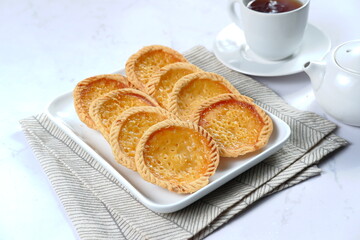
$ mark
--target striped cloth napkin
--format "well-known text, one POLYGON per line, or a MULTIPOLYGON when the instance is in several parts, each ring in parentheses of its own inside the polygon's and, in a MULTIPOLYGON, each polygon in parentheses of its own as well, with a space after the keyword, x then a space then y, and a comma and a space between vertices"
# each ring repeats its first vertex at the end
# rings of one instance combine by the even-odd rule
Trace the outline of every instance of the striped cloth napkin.
POLYGON ((290 126, 292 133, 288 141, 282 149, 267 159, 196 202, 182 210, 166 214, 153 212, 134 199, 122 185, 105 169, 101 165, 60 129, 44 114, 31 117, 21 121, 24 133, 30 145, 43 168, 78 234, 81 239, 201 239, 209 234, 224 224, 235 215, 241 212, 257 200, 319 174, 321 170, 315 165, 326 155, 348 143, 344 140, 331 133, 337 127, 333 123, 313 113, 296 110, 287 104, 270 89, 251 78, 231 70, 220 63, 213 54, 202 47, 198 45, 184 54, 189 61, 206 71, 218 73, 227 79, 243 94, 253 98, 258 105, 282 119, 290 126))

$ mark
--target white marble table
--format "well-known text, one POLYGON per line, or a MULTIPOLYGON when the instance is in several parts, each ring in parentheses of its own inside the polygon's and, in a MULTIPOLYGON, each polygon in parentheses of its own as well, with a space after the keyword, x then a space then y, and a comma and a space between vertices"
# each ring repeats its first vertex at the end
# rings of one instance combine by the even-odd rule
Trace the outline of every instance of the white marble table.
MULTIPOLYGON (((18 121, 23 118, 43 111, 53 98, 72 89, 79 80, 93 75, 113 72, 123 67, 127 58, 143 45, 158 44, 167 45, 183 52, 195 45, 203 45, 211 50, 216 33, 230 23, 226 10, 226 1, 209 0, 193 1, 168 1, 164 0, 152 1, 123 1, 107 0, 103 1, 67 0, 60 1, 40 0, 2 0, 0 4, 0 97, 1 104, 0 125, 0 239, 74 239, 78 238, 49 182, 26 142, 20 128, 18 121)), ((336 121, 324 113, 314 98, 308 77, 303 72, 291 76, 267 78, 255 78, 277 92, 290 104, 300 109, 315 112, 337 123, 339 127, 335 133, 348 140, 352 144, 327 158, 319 166, 324 170, 321 175, 260 201, 207 238, 210 239, 360 239, 360 128, 348 126, 336 121)), ((349 40, 360 38, 360 2, 356 0, 336 1, 312 0, 310 11, 310 22, 319 27, 330 36, 333 46, 349 40)))

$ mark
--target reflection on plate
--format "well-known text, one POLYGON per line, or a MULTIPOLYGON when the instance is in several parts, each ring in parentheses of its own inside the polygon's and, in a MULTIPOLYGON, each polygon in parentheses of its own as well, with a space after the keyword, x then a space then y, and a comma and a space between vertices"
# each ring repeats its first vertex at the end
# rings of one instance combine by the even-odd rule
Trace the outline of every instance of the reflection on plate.
POLYGON ((216 38, 214 46, 214 52, 217 58, 226 66, 234 70, 245 74, 257 76, 268 76, 268 77, 288 75, 301 72, 303 68, 303 64, 309 61, 321 60, 331 47, 330 39, 319 29, 309 23, 306 28, 302 45, 298 51, 291 56, 283 60, 277 61, 272 61, 266 60, 258 56, 250 50, 246 43, 243 31, 234 24, 230 24, 219 32, 216 38))
POLYGON ((290 129, 287 124, 272 114, 269 114, 273 121, 274 125, 274 131, 266 147, 251 154, 236 158, 222 158, 215 174, 210 178, 210 182, 207 186, 192 194, 183 195, 174 193, 143 180, 138 173, 128 169, 116 163, 112 154, 111 148, 99 132, 89 128, 79 120, 73 106, 73 102, 72 93, 70 92, 56 98, 55 100, 51 102, 47 109, 47 115, 66 133, 86 151, 91 155, 117 179, 141 202, 150 209, 157 212, 173 212, 181 209, 185 207, 204 196, 263 160, 280 149, 290 135, 290 129))

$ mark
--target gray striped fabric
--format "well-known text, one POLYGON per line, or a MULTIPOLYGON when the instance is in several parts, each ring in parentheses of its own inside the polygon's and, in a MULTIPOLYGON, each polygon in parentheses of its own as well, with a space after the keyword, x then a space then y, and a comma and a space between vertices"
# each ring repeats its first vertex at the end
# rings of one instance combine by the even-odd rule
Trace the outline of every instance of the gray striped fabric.
POLYGON ((75 142, 63 132, 44 114, 28 118, 21 121, 24 133, 37 158, 42 166, 78 234, 81 239, 202 239, 253 203, 261 198, 296 184, 320 173, 320 169, 314 165, 327 155, 342 146, 346 145, 346 141, 332 134, 336 126, 332 123, 313 113, 299 111, 288 105, 271 90, 254 80, 248 77, 229 69, 220 63, 212 54, 202 47, 196 47, 184 54, 190 61, 206 71, 218 73, 231 81, 240 92, 254 99, 258 105, 284 120, 291 128, 292 134, 289 140, 281 150, 264 161, 188 207, 175 213, 161 214, 150 211, 130 195, 124 187, 94 159, 75 142))

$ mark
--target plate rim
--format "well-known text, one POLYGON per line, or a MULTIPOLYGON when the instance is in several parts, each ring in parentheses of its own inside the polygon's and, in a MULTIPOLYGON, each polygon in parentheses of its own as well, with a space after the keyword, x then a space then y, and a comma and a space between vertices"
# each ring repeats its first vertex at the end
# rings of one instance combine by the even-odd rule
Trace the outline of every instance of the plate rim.
POLYGON ((68 126, 64 120, 52 114, 51 109, 54 104, 63 98, 70 97, 73 103, 72 91, 69 91, 58 96, 49 103, 46 108, 45 113, 49 118, 52 121, 74 141, 78 144, 101 165, 115 178, 121 183, 134 198, 151 210, 160 213, 171 213, 180 210, 184 208, 210 193, 223 185, 235 177, 261 162, 278 151, 286 142, 289 139, 291 132, 289 125, 281 119, 273 114, 263 109, 265 111, 269 114, 272 119, 275 118, 282 123, 286 133, 285 137, 278 143, 266 151, 259 153, 260 157, 247 162, 241 169, 243 171, 233 171, 219 179, 223 182, 219 184, 213 184, 209 183, 207 188, 203 188, 194 193, 188 195, 184 198, 176 202, 168 204, 163 204, 157 203, 148 198, 137 189, 127 180, 105 159, 101 156, 89 145, 68 126))

